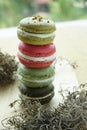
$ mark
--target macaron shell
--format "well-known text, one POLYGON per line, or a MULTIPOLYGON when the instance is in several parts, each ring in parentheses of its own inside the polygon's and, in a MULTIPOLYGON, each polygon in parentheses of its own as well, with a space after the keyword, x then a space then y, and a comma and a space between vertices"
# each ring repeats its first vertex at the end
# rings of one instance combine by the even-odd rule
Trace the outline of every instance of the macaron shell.
POLYGON ((54 86, 51 84, 48 85, 48 86, 41 88, 34 88, 28 87, 23 84, 20 84, 19 88, 18 86, 20 93, 21 93, 27 96, 32 97, 37 97, 35 98, 40 97, 42 97, 47 95, 53 91, 54 91, 54 86))
POLYGON ((22 77, 28 78, 34 80, 39 80, 43 79, 41 80, 50 78, 55 75, 55 70, 54 66, 51 66, 46 68, 42 68, 34 69, 36 68, 32 69, 34 68, 28 68, 21 64, 20 64, 18 68, 18 71, 19 75, 24 76, 22 77))
POLYGON ((55 60, 55 58, 49 61, 46 60, 42 61, 33 61, 28 59, 28 60, 22 57, 18 54, 19 61, 25 66, 27 67, 34 68, 45 68, 50 66, 55 60))
POLYGON ((45 96, 38 98, 39 97, 35 98, 30 97, 23 95, 25 94, 20 94, 19 96, 22 100, 26 101, 27 100, 35 100, 39 101, 42 105, 49 103, 54 96, 55 94, 54 90, 53 92, 52 92, 46 96, 45 96))
POLYGON ((18 47, 19 51, 24 54, 28 56, 37 57, 46 57, 51 55, 55 53, 56 52, 56 48, 54 44, 52 43, 47 44, 49 45, 41 45, 43 46, 37 45, 39 46, 35 45, 32 45, 21 42, 18 47))
POLYGON ((36 68, 38 69, 32 68, 26 68, 25 66, 21 65, 20 67, 19 65, 18 72, 19 76, 19 80, 26 86, 30 86, 34 88, 37 87, 43 87, 47 86, 52 83, 54 79, 55 71, 54 67, 52 66, 45 68, 36 68))
POLYGON ((18 28, 27 32, 38 34, 46 34, 54 32, 56 29, 56 27, 51 25, 50 26, 46 25, 41 25, 43 26, 39 25, 35 26, 37 25, 29 25, 26 27, 22 25, 19 25, 18 28))
POLYGON ((47 81, 43 81, 43 83, 39 82, 38 83, 36 82, 30 81, 26 81, 23 77, 21 80, 20 78, 21 84, 22 82, 25 86, 30 87, 31 86, 33 88, 38 88, 39 87, 40 88, 45 87, 52 83, 54 79, 52 79, 46 82, 47 81))
POLYGON ((44 18, 40 16, 36 16, 32 17, 27 17, 22 19, 19 23, 18 29, 19 28, 20 28, 26 31, 26 32, 39 33, 41 34, 54 32, 56 29, 55 24, 52 20, 45 18, 44 18))
POLYGON ((53 41, 55 37, 56 36, 50 36, 46 38, 47 37, 43 38, 33 36, 29 36, 25 35, 24 31, 21 30, 21 32, 18 31, 17 34, 18 34, 18 38, 22 41, 27 44, 36 45, 46 45, 52 43, 50 42, 54 42, 53 41))

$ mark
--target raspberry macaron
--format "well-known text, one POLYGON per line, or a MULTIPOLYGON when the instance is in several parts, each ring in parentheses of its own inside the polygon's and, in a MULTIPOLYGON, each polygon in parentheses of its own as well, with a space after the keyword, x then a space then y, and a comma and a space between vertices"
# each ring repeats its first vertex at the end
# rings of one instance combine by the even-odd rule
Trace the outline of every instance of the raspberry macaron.
POLYGON ((53 43, 49 43, 51 44, 41 46, 33 45, 26 44, 21 42, 19 45, 18 50, 18 56, 19 60, 24 66, 32 68, 45 68, 49 66, 55 61, 56 57, 56 49, 54 44, 53 43))

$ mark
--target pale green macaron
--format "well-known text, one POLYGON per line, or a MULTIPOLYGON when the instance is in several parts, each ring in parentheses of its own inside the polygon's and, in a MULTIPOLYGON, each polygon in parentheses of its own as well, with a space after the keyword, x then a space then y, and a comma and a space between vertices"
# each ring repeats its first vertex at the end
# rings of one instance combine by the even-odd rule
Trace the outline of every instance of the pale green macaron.
POLYGON ((55 74, 55 70, 54 66, 52 66, 45 68, 40 68, 36 69, 32 68, 27 68, 21 64, 20 65, 18 69, 18 75, 19 79, 21 82, 22 83, 26 86, 28 87, 28 86, 32 88, 40 87, 44 87, 47 86, 53 82, 55 74))

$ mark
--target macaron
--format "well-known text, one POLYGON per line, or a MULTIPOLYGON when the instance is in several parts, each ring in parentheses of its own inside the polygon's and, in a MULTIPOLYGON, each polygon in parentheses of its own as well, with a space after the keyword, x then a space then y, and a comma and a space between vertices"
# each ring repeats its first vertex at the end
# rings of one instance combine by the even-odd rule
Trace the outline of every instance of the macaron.
POLYGON ((27 17, 21 20, 19 23, 17 30, 17 34, 19 39, 24 42, 28 44, 35 45, 45 45, 50 43, 54 40, 55 36, 55 29, 56 31, 55 23, 51 20, 44 18, 40 16, 36 16, 32 17, 27 17))
POLYGON ((56 54, 54 53, 56 53, 56 49, 54 44, 52 43, 51 43, 47 45, 40 46, 39 44, 39 46, 35 45, 26 44, 22 42, 19 44, 18 51, 18 57, 20 62, 27 67, 36 68, 44 68, 49 66, 54 62, 56 58, 56 54))
POLYGON ((18 96, 22 99, 21 100, 27 101, 25 100, 33 100, 31 101, 35 100, 39 101, 42 105, 49 103, 51 101, 55 94, 53 90, 51 93, 45 96, 41 97, 36 97, 38 98, 34 97, 30 97, 23 94, 21 94, 18 96))
POLYGON ((25 95, 29 97, 33 97, 38 98, 39 97, 43 97, 49 94, 54 91, 54 87, 53 84, 51 84, 47 86, 40 88, 32 88, 28 86, 28 87, 21 83, 18 88, 19 88, 20 93, 25 95))
POLYGON ((26 86, 31 86, 31 88, 43 87, 47 86, 53 82, 55 74, 55 70, 54 66, 50 66, 46 68, 28 68, 21 64, 20 65, 18 68, 18 77, 21 82, 22 83, 26 86))

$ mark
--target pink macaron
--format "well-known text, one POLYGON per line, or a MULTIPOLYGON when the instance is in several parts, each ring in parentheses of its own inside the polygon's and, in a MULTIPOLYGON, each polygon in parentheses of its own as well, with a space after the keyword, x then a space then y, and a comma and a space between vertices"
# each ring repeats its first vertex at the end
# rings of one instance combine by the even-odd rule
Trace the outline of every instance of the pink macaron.
POLYGON ((56 57, 55 52, 56 54, 56 49, 54 44, 52 43, 51 43, 47 45, 40 46, 39 44, 39 46, 35 45, 32 45, 21 42, 18 47, 18 57, 20 62, 27 67, 36 68, 44 68, 49 66, 55 61, 56 57))

